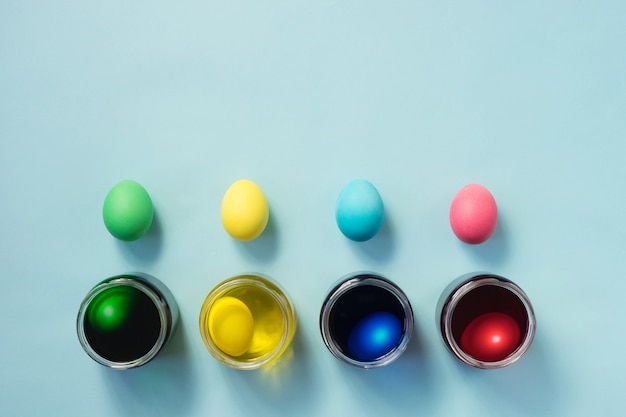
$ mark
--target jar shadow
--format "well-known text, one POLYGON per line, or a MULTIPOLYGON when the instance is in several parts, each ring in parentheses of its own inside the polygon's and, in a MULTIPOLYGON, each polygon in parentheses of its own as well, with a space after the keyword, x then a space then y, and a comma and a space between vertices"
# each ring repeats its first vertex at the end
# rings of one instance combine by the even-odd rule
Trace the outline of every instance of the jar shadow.
POLYGON ((505 368, 492 370, 484 370, 471 367, 455 360, 460 373, 470 382, 469 386, 474 389, 475 397, 488 406, 490 410, 510 410, 512 415, 552 416, 558 414, 557 407, 560 398, 573 398, 569 395, 563 395, 561 391, 564 387, 549 359, 550 355, 542 341, 542 336, 538 333, 529 351, 517 362, 505 368))
POLYGON ((434 372, 428 360, 426 347, 416 326, 406 351, 394 362, 382 367, 365 370, 346 365, 338 361, 336 366, 341 366, 349 385, 354 391, 354 396, 362 399, 359 403, 367 407, 364 413, 370 415, 378 413, 382 415, 388 414, 390 409, 399 415, 416 415, 422 413, 426 415, 431 413, 430 407, 437 401, 432 400, 436 394, 432 380, 434 372))
POLYGON ((143 415, 161 415, 166 414, 180 416, 185 416, 191 413, 196 391, 196 384, 188 348, 185 342, 186 331, 180 321, 171 340, 161 353, 150 362, 140 367, 121 371, 103 367, 102 373, 105 384, 110 394, 111 401, 119 415, 131 417, 143 415))
POLYGON ((222 367, 225 380, 229 383, 231 392, 236 393, 243 401, 237 401, 243 415, 298 415, 313 406, 319 397, 319 392, 312 378, 312 365, 310 356, 303 338, 302 329, 298 328, 290 346, 276 362, 264 366, 259 369, 246 371, 232 369, 225 366, 222 367))

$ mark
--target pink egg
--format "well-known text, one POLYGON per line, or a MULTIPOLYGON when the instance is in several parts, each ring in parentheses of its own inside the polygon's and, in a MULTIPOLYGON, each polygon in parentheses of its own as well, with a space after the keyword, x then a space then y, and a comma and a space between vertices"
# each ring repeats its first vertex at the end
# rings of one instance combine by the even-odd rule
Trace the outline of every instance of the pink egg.
POLYGON ((450 224, 455 235, 462 241, 469 244, 479 244, 484 242, 492 235, 496 228, 498 215, 496 203, 494 198, 490 192, 484 186, 477 184, 469 184, 464 187, 457 193, 452 202, 450 209, 450 224))

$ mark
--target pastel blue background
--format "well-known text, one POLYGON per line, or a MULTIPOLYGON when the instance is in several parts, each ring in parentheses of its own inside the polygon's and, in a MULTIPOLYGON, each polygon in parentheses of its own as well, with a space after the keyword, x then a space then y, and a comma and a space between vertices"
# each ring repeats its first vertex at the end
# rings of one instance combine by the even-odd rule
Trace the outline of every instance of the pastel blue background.
POLYGON ((626 3, 622 1, 316 1, 86 1, 0 0, 0 330, 0 414, 4 416, 377 416, 386 415, 469 416, 624 416, 626 301, 625 141, 626 137, 626 3), (182 323, 163 355, 143 368, 119 373, 98 365, 82 351, 75 333, 75 315, 86 292, 101 279, 133 269, 153 274, 169 286, 181 306, 182 323), (524 360, 502 371, 480 371, 461 365, 445 350, 434 325, 435 305, 443 288, 458 274, 484 269, 511 278, 528 293, 536 309, 539 333, 524 360), (205 296, 219 281, 246 270, 270 274, 286 288, 298 309, 299 327, 292 350, 277 367, 267 371, 239 372, 217 363, 204 348, 197 330, 198 311, 205 296), (318 330, 318 311, 328 288, 343 274, 368 269, 384 274, 403 288, 414 306, 417 328, 407 353, 387 368, 361 372, 339 362, 325 349, 318 330), (157 218, 150 234, 135 243, 118 242, 107 233, 101 218, 102 201, 110 187, 126 177, 140 182, 152 193, 157 218), (386 219, 380 234, 366 244, 347 241, 334 224, 334 204, 341 187, 354 178, 367 178, 377 186, 386 204, 386 219), (251 178, 263 188, 272 207, 269 228, 256 242, 233 241, 222 228, 219 213, 222 194, 238 178, 251 178), (481 182, 493 192, 501 214, 494 238, 479 247, 462 244, 450 231, 447 208, 457 190, 469 182, 481 182))

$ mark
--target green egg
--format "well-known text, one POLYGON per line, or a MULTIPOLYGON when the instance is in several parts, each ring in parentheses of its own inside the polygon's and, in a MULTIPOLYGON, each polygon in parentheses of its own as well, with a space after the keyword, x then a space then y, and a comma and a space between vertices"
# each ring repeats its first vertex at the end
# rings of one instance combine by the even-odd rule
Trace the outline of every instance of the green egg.
POLYGON ((154 213, 152 201, 148 193, 145 188, 135 181, 126 180, 117 184, 110 190, 105 199, 103 207, 103 217, 105 225, 109 232, 115 237, 124 241, 133 241, 142 237, 149 229, 152 223, 154 213))
POLYGON ((89 305, 87 313, 88 320, 92 327, 101 332, 110 332, 118 330, 124 326, 130 319, 135 302, 136 296, 135 289, 127 286, 119 286, 106 290, 96 296, 89 305))

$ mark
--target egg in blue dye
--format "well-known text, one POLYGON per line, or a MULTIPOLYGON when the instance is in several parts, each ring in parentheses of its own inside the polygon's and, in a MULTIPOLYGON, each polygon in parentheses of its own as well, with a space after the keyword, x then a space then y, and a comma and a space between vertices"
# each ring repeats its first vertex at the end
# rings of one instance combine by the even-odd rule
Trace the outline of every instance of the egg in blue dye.
POLYGON ((376 312, 367 315, 358 322, 353 328, 348 339, 348 348, 352 357, 357 360, 366 362, 373 361, 392 351, 399 343, 402 337, 402 323, 396 316, 388 312, 376 312))
POLYGON ((361 242, 366 241, 372 238, 377 234, 381 227, 384 219, 384 207, 382 199, 376 187, 369 181, 362 179, 358 179, 350 182, 341 191, 337 201, 335 213, 337 225, 342 233, 348 238, 352 240, 361 242))

